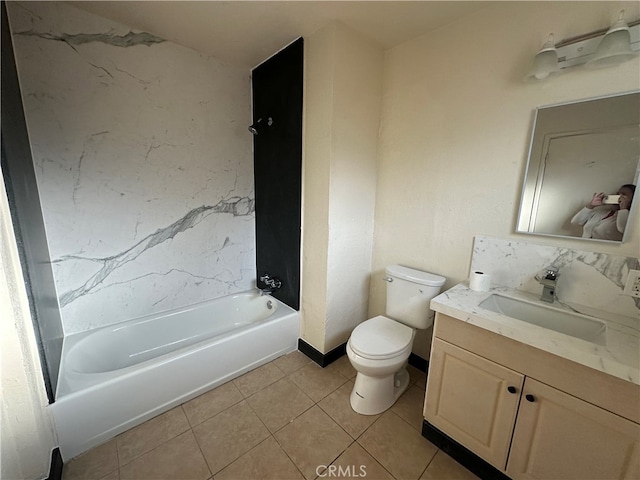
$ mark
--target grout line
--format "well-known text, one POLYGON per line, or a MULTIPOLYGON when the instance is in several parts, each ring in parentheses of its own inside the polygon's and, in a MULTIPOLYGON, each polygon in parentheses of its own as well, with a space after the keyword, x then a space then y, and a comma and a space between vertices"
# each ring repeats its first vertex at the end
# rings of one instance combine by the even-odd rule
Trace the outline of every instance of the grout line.
MULTIPOLYGON (((397 479, 380 461, 380 460, 375 457, 374 454, 366 449, 365 446, 360 443, 356 440, 353 442, 355 443, 368 455, 385 471, 386 471, 393 480, 397 479)), ((368 429, 380 419, 378 417, 371 425, 371 426, 366 429, 357 439, 361 438, 368 429)))
POLYGON ((272 361, 265 364, 253 370, 251 370, 240 376, 232 380, 231 380, 244 398, 245 400, 250 397, 267 387, 286 377, 288 375, 285 373, 273 363, 273 359, 272 361), (240 379, 255 372, 260 369, 265 367, 268 365, 272 365, 283 375, 280 377, 268 384, 261 387, 257 390, 247 395, 241 390, 235 382, 240 379))
POLYGON ((205 395, 215 391, 217 389, 227 385, 227 384, 231 383, 241 397, 240 399, 225 407, 223 409, 199 422, 192 424, 186 412, 183 408, 187 421, 191 428, 201 425, 227 410, 232 407, 246 400, 242 393, 233 382, 231 379, 230 381, 220 385, 217 387, 202 394, 195 398, 181 404, 180 403, 180 407, 192 401, 205 395))
POLYGON ((117 435, 115 438, 115 446, 116 454, 117 466, 116 470, 118 475, 118 479, 120 479, 121 471, 120 458, 118 446, 118 439, 121 435, 117 435))
POLYGON ((247 455, 264 443, 268 441, 269 439, 273 438, 273 435, 270 435, 265 438, 255 445, 250 449, 242 454, 226 465, 216 472, 212 477, 219 474, 220 473, 235 463, 239 460, 246 455, 247 455))
POLYGON ((115 440, 116 448, 116 456, 118 463, 118 471, 123 467, 128 465, 139 458, 154 450, 158 447, 174 439, 187 432, 190 428, 188 419, 185 414, 185 418, 187 421, 187 429, 177 433, 172 437, 166 439, 159 444, 147 450, 145 450, 135 455, 127 461, 123 463, 120 462, 120 458, 118 446, 123 436, 128 433, 137 429, 139 429, 143 426, 163 416, 181 406, 180 404, 179 406, 157 415, 140 424, 133 427, 117 435, 111 440, 115 440))
POLYGON ((190 430, 193 436, 199 451, 201 455, 205 462, 205 464, 210 473, 210 479, 213 479, 214 476, 213 471, 210 465, 206 456, 203 451, 201 446, 196 435, 192 428, 190 428, 190 430))
POLYGON ((252 397, 257 394, 261 391, 272 386, 281 381, 287 381, 296 388, 312 402, 312 404, 282 426, 278 428, 275 432, 272 432, 264 422, 258 413, 248 401, 249 397, 246 399, 249 406, 257 417, 258 417, 270 434, 273 435, 283 429, 311 408, 316 404, 312 398, 308 395, 298 386, 286 376, 280 379, 259 391, 253 394, 252 397))
POLYGON ((425 473, 434 460, 435 458, 441 450, 440 449, 438 447, 435 453, 429 461, 428 463, 422 472, 419 478, 423 478, 422 477, 425 473))
POLYGON ((287 457, 294 466, 300 473, 303 479, 307 479, 306 478, 296 463, 291 457, 278 440, 275 436, 276 435, 272 435, 272 439, 273 438, 280 449, 287 457))
MULTIPOLYGON (((249 399, 244 400, 253 413, 258 419, 263 426, 269 434, 269 435, 273 435, 271 431, 268 427, 264 422, 260 416, 256 411, 248 400, 249 399)), ((260 392, 256 392, 256 394, 258 393, 260 392)))
MULTIPOLYGON (((167 443, 185 435, 189 433, 193 435, 196 444, 200 448, 197 438, 191 428, 188 429, 173 437, 164 441, 150 449, 139 455, 138 455, 128 462, 118 468, 120 476, 120 471, 122 468, 127 466, 165 445, 167 443)), ((206 459, 203 454, 203 456, 206 464, 206 459)), ((211 471, 211 470, 207 464, 207 468, 211 471)))

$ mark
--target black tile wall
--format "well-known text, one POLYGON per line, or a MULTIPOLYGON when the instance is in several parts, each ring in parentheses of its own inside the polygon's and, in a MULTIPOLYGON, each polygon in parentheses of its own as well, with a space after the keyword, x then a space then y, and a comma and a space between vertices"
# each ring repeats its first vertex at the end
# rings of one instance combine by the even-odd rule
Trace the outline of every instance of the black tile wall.
POLYGON ((256 225, 256 263, 259 288, 266 286, 259 280, 265 273, 280 280, 283 286, 272 295, 295 309, 299 310, 300 284, 301 194, 302 178, 302 110, 303 88, 303 39, 300 38, 254 69, 252 73, 253 119, 257 132, 254 138, 255 211, 256 225))

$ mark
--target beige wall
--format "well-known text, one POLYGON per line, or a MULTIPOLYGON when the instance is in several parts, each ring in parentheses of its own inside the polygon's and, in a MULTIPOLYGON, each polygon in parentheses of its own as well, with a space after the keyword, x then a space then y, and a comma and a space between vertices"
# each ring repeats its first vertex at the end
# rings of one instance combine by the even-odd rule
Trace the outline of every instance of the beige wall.
POLYGON ((382 92, 383 52, 365 41, 351 30, 338 25, 336 32, 334 103, 331 168, 328 276, 328 307, 325 350, 328 351, 347 341, 353 328, 368 318, 368 300, 373 242, 375 197, 377 177, 377 148, 382 92))
MULTIPOLYGON (((373 264, 368 316, 384 313, 384 284, 382 280, 384 265, 396 263, 440 274, 447 278, 446 289, 467 278, 474 235, 481 234, 532 242, 632 256, 638 256, 640 237, 637 214, 626 245, 615 245, 514 234, 534 111, 539 106, 640 88, 639 58, 616 67, 593 71, 578 69, 543 83, 527 84, 522 82, 534 56, 550 32, 555 32, 556 39, 567 38, 598 29, 613 23, 620 9, 625 8, 627 20, 640 17, 640 4, 615 2, 505 2, 385 52, 383 105, 380 139, 373 264)), ((417 337, 413 351, 428 359, 430 330, 417 337)))
POLYGON ((1 428, 0 478, 16 480, 44 478, 48 476, 52 449, 57 445, 52 420, 47 405, 47 399, 27 300, 4 184, 0 182, 0 353, 1 428))
POLYGON ((354 327, 367 318, 373 235, 377 163, 377 143, 382 93, 383 52, 343 25, 337 23, 324 28, 306 39, 305 119, 303 237, 302 338, 321 352, 326 353, 346 341, 354 327))
POLYGON ((325 322, 327 307, 327 271, 330 173, 331 139, 333 80, 332 62, 334 46, 334 26, 320 30, 305 40, 304 96, 303 175, 302 232, 301 338, 319 351, 324 352, 325 322))

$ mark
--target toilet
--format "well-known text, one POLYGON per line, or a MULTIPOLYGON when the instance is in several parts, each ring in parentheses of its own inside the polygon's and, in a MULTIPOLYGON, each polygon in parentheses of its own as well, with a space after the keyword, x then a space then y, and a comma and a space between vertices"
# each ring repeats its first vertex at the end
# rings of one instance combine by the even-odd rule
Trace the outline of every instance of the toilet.
POLYGON ((377 316, 363 322, 354 329, 348 341, 346 349, 349 360, 357 372, 355 384, 350 397, 351 406, 355 412, 366 415, 373 415, 381 413, 391 407, 409 385, 409 375, 405 365, 411 352, 416 329, 425 329, 431 326, 433 322, 429 308, 430 300, 439 293, 445 281, 444 277, 398 265, 392 265, 385 268, 387 286, 386 291, 386 316, 377 316))

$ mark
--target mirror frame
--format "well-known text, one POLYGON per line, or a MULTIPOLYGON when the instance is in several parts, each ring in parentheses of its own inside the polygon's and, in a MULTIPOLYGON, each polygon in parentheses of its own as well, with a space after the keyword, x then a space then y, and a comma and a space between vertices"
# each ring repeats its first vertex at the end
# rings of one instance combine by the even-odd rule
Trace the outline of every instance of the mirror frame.
MULTIPOLYGON (((532 231, 530 227, 531 221, 535 219, 541 180, 544 176, 544 160, 542 156, 547 141, 559 132, 591 132, 607 130, 611 131, 636 126, 640 127, 640 123, 636 123, 640 113, 640 90, 625 92, 542 106, 535 109, 525 172, 522 187, 516 229, 516 233, 564 238, 578 240, 605 242, 619 244, 626 242, 628 228, 623 234, 622 240, 595 239, 576 236, 532 231), (594 121, 582 115, 579 120, 569 126, 566 118, 549 121, 548 117, 551 113, 558 112, 559 107, 571 107, 572 113, 580 113, 581 108, 592 108, 594 104, 590 102, 599 102, 598 106, 604 111, 608 110, 612 112, 626 112, 624 116, 611 116, 619 121, 613 121, 597 128, 593 126, 594 121), (545 122, 543 127, 541 119, 545 122)), ((633 219, 640 202, 637 198, 631 206, 629 214, 633 219)), ((640 174, 640 158, 632 182, 637 185, 640 174)))

